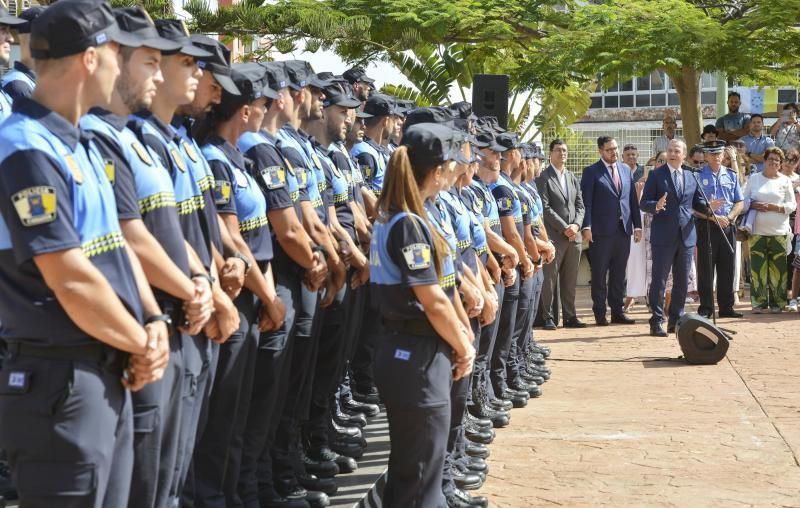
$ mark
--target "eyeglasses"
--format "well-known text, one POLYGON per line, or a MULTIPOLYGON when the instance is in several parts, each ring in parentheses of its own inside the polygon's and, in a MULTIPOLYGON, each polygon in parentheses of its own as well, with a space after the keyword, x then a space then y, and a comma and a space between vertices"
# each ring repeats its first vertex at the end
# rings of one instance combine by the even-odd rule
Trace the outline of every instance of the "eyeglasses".
POLYGON ((766 162, 776 163, 780 164, 782 161, 778 158, 768 158, 767 157, 766 162))
POLYGON ((661 164, 667 163, 665 159, 658 159, 657 158, 656 163, 661 164))
POLYGON ((800 158, 796 157, 790 157, 786 159, 788 161, 786 162, 796 163, 800 158))

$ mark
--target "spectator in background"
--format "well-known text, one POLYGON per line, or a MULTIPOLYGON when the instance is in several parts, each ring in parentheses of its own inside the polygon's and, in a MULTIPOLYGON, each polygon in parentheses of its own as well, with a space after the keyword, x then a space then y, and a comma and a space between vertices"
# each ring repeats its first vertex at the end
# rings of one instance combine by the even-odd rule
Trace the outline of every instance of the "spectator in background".
POLYGON ((718 130, 713 124, 709 124, 704 127, 701 137, 703 143, 716 141, 718 138, 718 130))
POLYGON ((787 280, 787 245, 788 237, 792 232, 789 223, 789 215, 797 208, 791 180, 779 171, 785 158, 783 151, 776 147, 769 147, 765 153, 765 171, 750 175, 744 191, 745 203, 749 203, 749 209, 756 211, 749 240, 750 254, 751 278, 750 290, 753 313, 761 313, 765 312, 780 313, 787 304, 786 292, 787 280))
POLYGON ((764 117, 760 114, 752 114, 749 126, 749 133, 741 138, 741 141, 745 143, 746 153, 751 162, 756 164, 756 171, 761 172, 764 167, 764 156, 767 149, 775 145, 774 141, 768 136, 764 134, 763 130, 764 126, 764 117))
MULTIPOLYGON (((793 312, 797 312, 797 297, 800 286, 800 279, 793 269, 794 263, 800 252, 797 242, 800 237, 800 222, 796 218, 796 210, 789 216, 789 222, 793 232, 789 246, 791 251, 787 258, 787 262, 789 269, 788 285, 787 289, 790 295, 790 299, 787 309, 793 312)), ((785 158, 781 166, 781 173, 789 178, 792 184, 794 194, 796 203, 800 200, 800 175, 796 172, 800 155, 797 148, 792 147, 785 151, 785 158)))
POLYGON ((695 145, 690 149, 687 164, 695 168, 702 168, 705 163, 705 157, 703 147, 698 145, 695 145))
POLYGON ((718 119, 715 125, 718 131, 718 138, 728 142, 740 138, 748 133, 748 129, 751 118, 749 114, 740 112, 741 102, 741 97, 739 93, 734 91, 729 93, 727 103, 729 112, 718 119))
POLYGON ((800 146, 800 138, 798 135, 798 112, 800 112, 800 107, 794 103, 789 103, 784 106, 781 116, 778 121, 774 123, 769 132, 774 141, 776 146, 780 148, 786 153, 790 148, 794 148, 800 146))
POLYGON ((683 141, 681 137, 676 137, 677 125, 677 121, 675 117, 671 112, 667 112, 662 123, 663 135, 653 140, 652 149, 652 153, 656 154, 662 151, 666 151, 667 147, 671 141, 675 139, 683 141))
POLYGON ((624 146, 623 151, 623 161, 630 169, 632 173, 632 181, 636 182, 644 177, 644 166, 638 163, 639 152, 636 146, 631 144, 629 144, 624 146))

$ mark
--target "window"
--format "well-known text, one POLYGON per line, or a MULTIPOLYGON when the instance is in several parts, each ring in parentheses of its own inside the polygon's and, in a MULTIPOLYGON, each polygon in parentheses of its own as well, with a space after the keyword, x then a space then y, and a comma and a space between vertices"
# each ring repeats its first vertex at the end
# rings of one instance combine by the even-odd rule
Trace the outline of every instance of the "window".
MULTIPOLYGON (((653 71, 649 75, 622 82, 617 82, 604 91, 599 84, 592 96, 591 109, 614 108, 650 107, 679 106, 678 94, 674 89, 667 75, 662 71, 653 71)), ((700 86, 701 104, 706 105, 712 105, 716 103, 716 75, 703 72, 700 79, 700 86)), ((789 91, 794 93, 792 100, 797 99, 796 91, 789 91)), ((598 76, 599 81, 603 76, 598 76)))

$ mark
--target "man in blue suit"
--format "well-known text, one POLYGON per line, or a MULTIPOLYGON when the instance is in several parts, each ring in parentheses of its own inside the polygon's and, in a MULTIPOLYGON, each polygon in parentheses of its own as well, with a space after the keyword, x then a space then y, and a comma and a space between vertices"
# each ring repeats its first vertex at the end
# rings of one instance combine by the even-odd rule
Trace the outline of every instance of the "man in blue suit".
POLYGON ((611 310, 611 323, 630 324, 636 322, 625 315, 623 309, 626 292, 626 270, 630 249, 630 238, 633 233, 635 242, 641 241, 641 220, 637 196, 629 166, 619 161, 618 145, 614 138, 602 135, 597 141, 600 160, 584 169, 581 180, 581 189, 585 212, 582 227, 583 241, 588 244, 591 258, 591 292, 595 321, 598 326, 607 326, 609 322, 606 317, 606 299, 611 310))
POLYGON ((650 320, 650 336, 665 337, 674 331, 676 322, 683 312, 691 263, 696 240, 696 235, 692 209, 704 214, 708 212, 709 206, 702 194, 693 175, 689 174, 689 170, 682 167, 687 153, 685 142, 674 139, 667 147, 667 164, 653 170, 645 183, 640 204, 642 211, 654 214, 650 238, 652 249, 652 276, 649 294, 652 316, 650 320), (666 282, 671 269, 673 277, 673 284, 667 332, 662 328, 666 282))

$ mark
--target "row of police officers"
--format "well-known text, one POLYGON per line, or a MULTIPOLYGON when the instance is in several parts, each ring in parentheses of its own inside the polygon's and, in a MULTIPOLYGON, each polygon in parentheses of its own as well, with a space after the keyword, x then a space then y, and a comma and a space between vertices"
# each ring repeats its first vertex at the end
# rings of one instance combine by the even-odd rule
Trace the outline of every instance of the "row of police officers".
POLYGON ((20 61, 4 76, 0 96, 0 278, 0 335, 6 347, 0 378, 0 446, 6 451, 22 506, 247 507, 326 506, 336 489, 335 475, 355 471, 366 444, 361 430, 384 402, 388 415, 392 449, 384 501, 387 506, 486 506, 486 499, 466 494, 484 483, 493 428, 509 425, 511 407, 524 407, 551 373, 543 364, 550 350, 535 343, 531 332, 542 284, 541 265, 553 259, 554 249, 541 225, 542 204, 533 181, 541 169, 542 151, 500 128, 495 118, 475 118, 468 103, 424 109, 372 91, 372 80, 359 68, 340 76, 315 72, 306 61, 231 64, 229 50, 215 38, 190 34, 181 20, 152 20, 141 7, 113 9, 104 0, 60 0, 48 8, 34 7, 17 18, 0 11, 0 25, 16 30, 22 49, 20 61))

